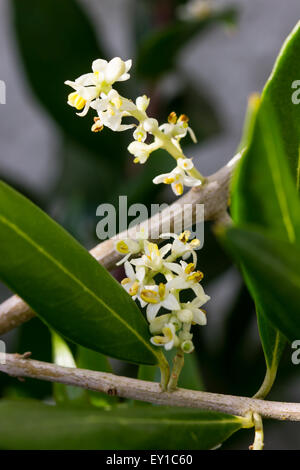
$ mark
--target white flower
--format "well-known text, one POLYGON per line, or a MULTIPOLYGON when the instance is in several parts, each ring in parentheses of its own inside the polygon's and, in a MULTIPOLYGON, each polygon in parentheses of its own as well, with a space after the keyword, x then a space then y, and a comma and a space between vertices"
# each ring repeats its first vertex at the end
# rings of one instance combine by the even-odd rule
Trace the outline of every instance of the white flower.
POLYGON ((83 109, 82 113, 76 113, 80 116, 86 115, 92 102, 96 99, 103 93, 108 94, 112 88, 112 86, 115 82, 127 80, 130 76, 128 73, 132 64, 131 59, 125 62, 117 56, 109 62, 99 58, 92 63, 92 68, 93 72, 85 74, 79 77, 74 81, 67 81, 64 83, 70 86, 76 91, 68 95, 68 104, 79 110, 83 109))
POLYGON ((179 342, 179 340, 176 334, 176 330, 174 324, 170 323, 167 323, 162 330, 163 336, 155 336, 150 339, 151 343, 157 346, 163 346, 167 350, 171 350, 174 346, 178 346, 179 342))
POLYGON ((197 256, 194 250, 200 247, 201 243, 197 238, 195 238, 189 242, 189 239, 191 235, 191 231, 186 230, 179 235, 172 233, 165 233, 160 236, 162 238, 174 238, 172 245, 171 252, 171 256, 174 260, 180 257, 185 261, 191 254, 193 257, 193 261, 196 265, 197 261, 197 256))
POLYGON ((145 278, 146 271, 145 268, 141 267, 136 268, 136 273, 131 265, 127 260, 124 265, 125 271, 127 277, 122 280, 121 283, 124 288, 131 296, 135 300, 139 296, 140 290, 144 287, 143 282, 145 278))
MULTIPOLYGON (((147 139, 148 133, 153 134, 158 128, 158 121, 155 119, 146 118, 138 125, 133 134, 134 139, 139 142, 143 142, 147 139)), ((128 147, 129 151, 135 155, 146 149, 146 147, 144 146, 136 145, 132 145, 128 147)), ((147 159, 151 151, 153 151, 151 146, 147 146, 147 149, 146 151, 148 156, 147 155, 147 159)), ((156 144, 155 142, 155 146, 156 148, 156 144)))
POLYGON ((136 233, 136 239, 126 238, 118 240, 115 241, 115 248, 117 252, 123 255, 125 255, 117 264, 117 265, 121 265, 122 264, 132 255, 140 253, 143 249, 146 238, 145 234, 143 231, 136 233))
POLYGON ((192 187, 201 185, 201 181, 198 179, 188 175, 186 171, 193 169, 193 164, 190 159, 183 159, 179 158, 177 162, 177 166, 170 173, 162 174, 154 178, 153 181, 154 184, 158 184, 162 183, 167 184, 171 184, 172 189, 175 194, 179 196, 183 194, 184 186, 192 187))
POLYGON ((162 330, 167 323, 169 323, 169 321, 171 316, 170 312, 169 314, 164 314, 154 318, 150 323, 149 325, 149 329, 152 335, 153 334, 157 334, 162 332, 162 330))
POLYGON ((140 296, 144 302, 148 303, 146 311, 147 317, 148 322, 151 323, 154 319, 159 311, 162 307, 166 309, 172 311, 181 308, 175 296, 167 289, 165 284, 161 283, 159 285, 149 286, 145 286, 143 290, 141 291, 140 296))
POLYGON ((167 254, 171 247, 171 244, 165 244, 160 250, 157 244, 146 241, 144 246, 145 254, 140 258, 132 260, 132 264, 138 266, 142 266, 147 267, 152 270, 158 272, 162 270, 166 261, 165 262, 164 256, 167 254))
POLYGON ((128 146, 128 150, 134 157, 135 155, 134 163, 139 163, 144 164, 148 159, 152 150, 152 145, 145 144, 144 142, 140 141, 134 141, 128 146))
POLYGON ((122 125, 122 121, 123 117, 129 115, 132 104, 129 100, 123 98, 119 95, 117 91, 112 89, 106 96, 103 92, 101 95, 101 98, 98 98, 92 102, 90 106, 97 111, 98 116, 100 120, 101 124, 109 128, 114 131, 124 131, 133 128, 135 124, 122 125))
MULTIPOLYGON (((194 323, 203 326, 207 324, 207 320, 205 311, 204 310, 200 308, 207 300, 209 300, 209 296, 208 298, 205 302, 203 298, 199 298, 197 297, 190 302, 184 303, 181 304, 181 305, 185 311, 189 311, 192 315, 192 323, 194 323)), ((179 314, 179 318, 180 320, 180 316, 179 314)))
POLYGON ((194 143, 197 143, 197 139, 192 129, 189 127, 188 122, 189 120, 187 116, 183 114, 177 118, 176 112, 172 112, 168 118, 168 122, 160 126, 159 129, 172 139, 179 142, 183 138, 189 133, 194 143))
POLYGON ((165 262, 165 267, 171 271, 177 274, 177 277, 171 280, 167 284, 167 288, 172 289, 187 289, 191 288, 199 299, 203 302, 202 305, 208 301, 210 297, 206 295, 202 287, 199 283, 203 278, 203 273, 200 271, 195 271, 195 263, 190 263, 188 264, 184 261, 180 261, 180 264, 175 263, 171 263, 165 262))
POLYGON ((180 322, 185 323, 197 324, 203 326, 207 324, 206 312, 200 308, 205 302, 205 300, 202 296, 201 298, 195 297, 191 302, 181 303, 181 309, 173 313, 177 315, 180 322))

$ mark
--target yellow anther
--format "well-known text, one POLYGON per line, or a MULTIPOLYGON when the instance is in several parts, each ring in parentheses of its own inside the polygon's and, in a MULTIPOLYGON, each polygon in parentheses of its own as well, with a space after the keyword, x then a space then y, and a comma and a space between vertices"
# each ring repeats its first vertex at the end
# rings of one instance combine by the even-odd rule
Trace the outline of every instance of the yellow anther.
POLYGON ((202 272, 201 271, 197 271, 193 273, 189 276, 187 278, 188 281, 192 281, 196 283, 200 282, 203 278, 204 276, 202 272))
POLYGON ((175 112, 171 112, 168 117, 168 122, 171 124, 176 124, 177 120, 177 116, 175 112))
POLYGON ((137 156, 135 159, 134 157, 133 163, 139 163, 139 159, 137 156))
POLYGON ((174 178, 170 177, 166 177, 165 179, 164 177, 163 183, 166 184, 172 184, 174 182, 174 178))
POLYGON ((143 300, 148 303, 158 303, 159 299, 158 297, 158 293, 149 289, 143 289, 140 295, 142 299, 143 300))
POLYGON ((183 193, 183 185, 181 183, 177 183, 175 186, 176 191, 178 195, 182 195, 183 193))
POLYGON ((166 284, 160 283, 159 286, 158 290, 159 294, 161 300, 164 299, 166 290, 165 285, 166 284))
POLYGON ((98 132, 102 131, 104 127, 102 123, 101 122, 99 117, 94 117, 94 123, 91 129, 93 133, 94 132, 98 132))
POLYGON ((195 248, 199 246, 201 245, 199 244, 201 244, 199 239, 194 239, 189 243, 191 244, 189 244, 191 248, 195 248))
POLYGON ((188 116, 184 115, 186 114, 181 114, 178 119, 178 122, 181 122, 188 123, 189 119, 188 116))
POLYGON ((172 339, 173 335, 171 329, 168 327, 164 327, 162 331, 165 337, 165 340, 170 341, 172 339))
POLYGON ((122 240, 118 242, 116 246, 117 251, 122 254, 127 254, 129 251, 128 245, 122 240))
POLYGON ((68 100, 70 104, 78 110, 80 110, 85 107, 86 101, 76 92, 72 92, 72 93, 68 95, 68 100))
POLYGON ((187 230, 186 230, 179 235, 179 240, 185 244, 189 239, 191 234, 191 232, 187 230))
POLYGON ((167 341, 165 340, 167 339, 161 336, 156 336, 152 338, 154 343, 158 345, 161 345, 166 343, 167 341))
POLYGON ((135 281, 129 290, 129 294, 132 296, 133 296, 137 295, 139 288, 139 283, 136 281, 135 281))
POLYGON ((130 278, 124 278, 121 282, 122 285, 125 285, 129 283, 130 282, 130 278))
POLYGON ((194 271, 195 267, 195 264, 194 263, 190 263, 186 266, 185 271, 186 272, 184 273, 189 274, 194 271))

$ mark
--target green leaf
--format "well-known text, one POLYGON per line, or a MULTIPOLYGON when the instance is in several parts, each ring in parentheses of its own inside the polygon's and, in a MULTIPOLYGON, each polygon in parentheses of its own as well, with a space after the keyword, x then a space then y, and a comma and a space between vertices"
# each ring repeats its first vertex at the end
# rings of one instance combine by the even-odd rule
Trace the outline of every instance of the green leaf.
MULTIPOLYGON (((247 267, 247 271, 251 277, 250 291, 257 300, 259 305, 270 305, 264 309, 264 313, 270 323, 287 337, 290 342, 300 337, 300 316, 299 312, 300 298, 300 274, 299 270, 300 260, 300 247, 278 238, 269 232, 249 225, 250 228, 229 228, 222 236, 224 242, 233 257, 247 267)), ((267 350, 272 349, 273 338, 265 335, 265 346, 267 350)), ((272 356, 269 363, 272 368, 272 356)), ((279 347, 277 342, 275 353, 279 347)), ((263 332, 266 325, 262 325, 263 332)))
POLYGON ((160 356, 159 351, 150 345, 148 326, 139 309, 122 287, 84 248, 63 229, 32 203, 4 183, 0 181, 0 279, 25 300, 38 315, 51 327, 70 340, 83 346, 126 361, 149 364, 156 364, 160 356))
POLYGON ((221 12, 215 13, 210 16, 203 19, 191 21, 179 21, 173 24, 169 27, 149 35, 142 43, 138 53, 136 69, 138 74, 145 78, 156 79, 172 69, 175 64, 176 57, 181 48, 187 44, 195 35, 205 31, 210 26, 216 23, 234 23, 236 16, 236 10, 229 8, 221 12))
MULTIPOLYGON (((66 385, 58 383, 53 383, 53 392, 56 403, 88 403, 88 396, 86 391, 77 387, 71 386, 66 385)), ((72 353, 69 347, 65 341, 56 333, 52 330, 52 340, 53 362, 57 365, 65 367, 69 367, 76 368, 76 364, 72 353)))
POLYGON ((90 155, 105 157, 109 160, 123 157, 120 143, 123 138, 120 133, 115 133, 113 140, 108 130, 104 131, 101 136, 91 133, 92 118, 80 119, 67 103, 67 96, 72 90, 63 83, 67 80, 73 80, 79 76, 90 71, 92 61, 98 58, 105 58, 105 54, 99 46, 98 40, 90 22, 84 10, 76 0, 42 0, 28 0, 24 2, 12 0, 13 16, 18 44, 28 79, 35 94, 45 108, 62 130, 70 137, 91 151, 90 155))
POLYGON ((275 233, 291 242, 295 242, 296 238, 300 239, 300 221, 299 200, 296 188, 287 161, 276 113, 277 112, 268 101, 262 101, 257 110, 255 123, 251 127, 248 139, 248 146, 244 153, 235 175, 232 190, 232 214, 234 221, 238 224, 255 224, 270 229, 275 233))
POLYGON ((0 449, 44 449, 88 450, 93 449, 130 450, 150 449, 163 450, 174 449, 183 450, 210 449, 222 442, 243 426, 243 418, 218 413, 179 408, 158 407, 119 409, 108 411, 93 409, 85 409, 51 406, 34 401, 13 401, 1 400, 0 405, 1 424, 0 431, 0 449))
POLYGON ((299 59, 300 53, 300 21, 299 21, 284 43, 278 57, 271 75, 266 85, 262 95, 262 99, 270 101, 276 110, 280 129, 280 133, 282 137, 285 151, 291 167, 294 180, 296 180, 299 169, 299 147, 300 125, 300 104, 295 104, 299 99, 299 84, 295 83, 300 80, 300 63, 299 59), (292 99, 295 92, 296 101, 292 99))
MULTIPOLYGON (((299 201, 296 187, 290 171, 281 134, 281 130, 277 116, 277 107, 275 110, 269 100, 264 98, 260 103, 258 98, 251 98, 247 119, 247 129, 242 143, 247 146, 234 178, 232 189, 232 214, 235 224, 254 224, 271 230, 275 234, 291 242, 300 241, 300 222, 299 201)), ((242 268, 247 286, 251 292, 256 304, 258 324, 267 366, 267 376, 263 388, 268 382, 270 388, 274 380, 282 351, 286 340, 270 323, 267 318, 273 314, 270 305, 260 293, 261 286, 257 285, 255 275, 254 280, 249 273, 247 265, 243 265, 242 268)))

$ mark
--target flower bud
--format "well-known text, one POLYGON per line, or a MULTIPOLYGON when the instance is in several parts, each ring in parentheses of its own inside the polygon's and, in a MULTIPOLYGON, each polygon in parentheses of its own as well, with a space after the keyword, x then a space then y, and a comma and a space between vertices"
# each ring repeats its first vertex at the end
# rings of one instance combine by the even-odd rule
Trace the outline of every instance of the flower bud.
POLYGON ((180 321, 186 323, 191 323, 193 319, 193 314, 190 310, 186 309, 184 309, 177 312, 177 316, 180 321))
POLYGON ((184 353, 189 353, 193 352, 194 348, 193 342, 189 340, 182 342, 181 344, 181 348, 184 353))
POLYGON ((150 102, 150 98, 149 98, 145 95, 141 96, 136 99, 136 105, 139 111, 145 112, 146 111, 148 107, 150 102))
POLYGON ((113 83, 116 81, 125 73, 126 69, 125 62, 118 57, 114 57, 108 64, 105 71, 105 78, 108 83, 113 83))

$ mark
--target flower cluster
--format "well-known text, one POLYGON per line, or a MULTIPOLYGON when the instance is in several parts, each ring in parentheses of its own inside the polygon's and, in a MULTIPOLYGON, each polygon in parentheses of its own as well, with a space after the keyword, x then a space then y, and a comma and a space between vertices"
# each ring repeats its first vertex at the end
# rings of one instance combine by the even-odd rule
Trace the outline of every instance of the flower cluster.
POLYGON ((82 75, 74 81, 66 81, 65 83, 73 88, 73 92, 68 95, 68 104, 78 110, 78 116, 85 116, 90 108, 96 111, 92 128, 92 132, 99 132, 105 127, 118 132, 134 128, 133 140, 128 147, 128 152, 134 156, 134 163, 144 164, 154 150, 165 149, 177 160, 177 166, 168 174, 158 176, 152 181, 156 184, 162 183, 170 185, 176 195, 182 195, 185 186, 200 186, 203 181, 203 177, 194 167, 192 160, 185 157, 180 146, 180 142, 188 133, 195 143, 196 137, 189 125, 187 116, 183 114, 178 117, 174 111, 168 116, 168 122, 160 125, 156 119, 147 116, 147 109, 151 100, 146 96, 139 96, 135 102, 121 96, 113 87, 116 82, 124 81, 130 78, 129 71, 132 65, 132 60, 124 61, 118 57, 109 61, 98 59, 92 63, 92 72, 82 75), (124 123, 123 118, 133 117, 137 123, 124 123))
POLYGON ((197 263, 197 255, 195 251, 200 245, 200 241, 196 239, 190 240, 190 231, 185 231, 179 235, 171 233, 162 234, 162 238, 172 239, 172 243, 168 243, 159 248, 157 244, 148 241, 143 234, 134 239, 118 240, 115 245, 116 250, 125 256, 120 263, 124 263, 126 277, 122 280, 122 284, 125 289, 134 300, 138 300, 142 308, 146 308, 146 314, 152 336, 151 343, 157 346, 163 346, 167 351, 174 347, 179 348, 186 353, 192 352, 194 348, 192 340, 191 326, 195 324, 206 325, 206 312, 201 308, 209 299, 200 283, 203 277, 203 273, 196 269, 197 263), (188 289, 192 290, 195 298, 189 302, 182 302, 181 292, 188 289), (131 255, 136 256, 129 261, 131 255))

